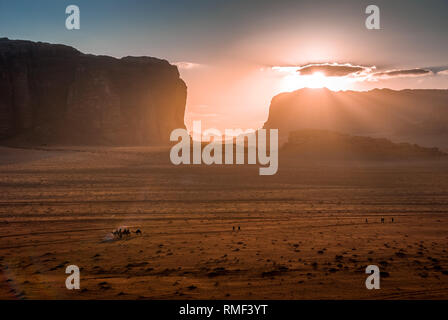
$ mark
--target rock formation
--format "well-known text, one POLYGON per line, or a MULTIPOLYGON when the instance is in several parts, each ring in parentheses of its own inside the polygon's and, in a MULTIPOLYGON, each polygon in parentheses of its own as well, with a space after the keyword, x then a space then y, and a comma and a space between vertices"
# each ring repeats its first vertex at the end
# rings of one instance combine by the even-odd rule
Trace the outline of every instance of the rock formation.
POLYGON ((180 77, 176 66, 170 65, 167 61, 148 57, 127 57, 120 59, 104 56, 97 56, 84 54, 71 47, 44 43, 0 38, 0 138, 35 143, 122 145, 150 145, 167 143, 172 129, 185 128, 184 117, 186 98, 186 85, 180 77))
POLYGON ((281 152, 282 156, 290 156, 299 157, 304 159, 333 160, 403 160, 430 159, 447 159, 448 155, 437 148, 427 148, 421 147, 415 144, 403 143, 394 143, 387 139, 348 135, 330 131, 322 130, 313 130, 299 130, 290 132, 288 142, 283 145, 281 152))
POLYGON ((302 129, 312 129, 329 130, 348 134, 387 138, 391 139, 395 142, 407 142, 416 143, 423 146, 448 148, 448 90, 406 90, 396 91, 388 89, 376 89, 366 92, 345 91, 335 92, 325 89, 301 89, 296 91, 280 94, 273 98, 270 106, 269 117, 264 126, 266 128, 279 129, 279 135, 284 143, 287 139, 289 132, 302 129))

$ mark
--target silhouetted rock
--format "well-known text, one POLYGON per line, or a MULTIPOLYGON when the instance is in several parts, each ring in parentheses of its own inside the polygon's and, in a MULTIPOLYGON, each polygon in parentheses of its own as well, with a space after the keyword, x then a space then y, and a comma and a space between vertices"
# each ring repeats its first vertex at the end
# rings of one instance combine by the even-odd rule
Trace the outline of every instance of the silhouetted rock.
POLYGON ((148 57, 127 57, 120 59, 104 56, 97 56, 84 54, 71 47, 44 43, 0 38, 0 139, 10 138, 14 141, 34 143, 83 144, 111 144, 140 145, 168 143, 171 130, 178 128, 185 128, 184 117, 186 98, 186 85, 180 78, 176 66, 170 65, 167 61, 148 57))
POLYGON ((269 112, 269 118, 263 127, 279 129, 279 136, 284 143, 287 139, 289 132, 302 129, 313 129, 328 130, 355 135, 390 138, 394 141, 418 143, 423 146, 448 148, 448 90, 406 90, 396 91, 388 89, 375 89, 367 92, 345 91, 334 92, 327 89, 301 89, 297 91, 279 94, 272 99, 269 112))
POLYGON ((332 160, 349 160, 353 159, 366 160, 401 160, 424 159, 435 159, 446 158, 447 154, 441 151, 437 148, 425 148, 414 144, 404 143, 394 143, 389 140, 382 138, 375 138, 360 136, 355 136, 323 130, 300 130, 290 132, 288 142, 283 145, 281 152, 282 155, 297 156, 307 159, 332 160))

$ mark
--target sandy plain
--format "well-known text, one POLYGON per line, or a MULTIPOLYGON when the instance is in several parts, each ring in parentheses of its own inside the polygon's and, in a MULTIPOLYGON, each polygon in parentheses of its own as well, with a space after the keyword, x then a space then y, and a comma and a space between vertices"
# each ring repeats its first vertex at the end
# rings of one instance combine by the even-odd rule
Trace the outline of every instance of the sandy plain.
POLYGON ((170 163, 167 148, 142 148, 44 147, 36 149, 24 149, 0 147, 0 299, 448 299, 448 164, 444 162, 307 162, 281 158, 278 173, 273 176, 258 176, 258 166, 241 165, 223 166, 175 166, 170 163), (379 265, 381 272, 381 290, 367 290, 365 268, 371 264, 379 265), (65 268, 72 264, 79 266, 81 273, 81 290, 67 290, 65 268), (121 227, 143 230, 141 236, 133 234, 125 239, 111 239, 111 231, 121 227))

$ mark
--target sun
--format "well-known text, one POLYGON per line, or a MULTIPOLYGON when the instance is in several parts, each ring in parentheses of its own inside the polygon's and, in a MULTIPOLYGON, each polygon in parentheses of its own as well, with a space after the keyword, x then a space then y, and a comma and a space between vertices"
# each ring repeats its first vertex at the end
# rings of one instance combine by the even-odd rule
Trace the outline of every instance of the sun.
POLYGON ((328 80, 328 78, 321 72, 316 72, 306 77, 307 87, 312 88, 321 88, 326 87, 328 80))
POLYGON ((347 90, 351 88, 352 82, 350 78, 344 77, 333 77, 327 76, 322 72, 316 72, 310 75, 290 74, 284 77, 281 86, 282 90, 287 91, 292 91, 303 88, 327 88, 333 91, 347 90))

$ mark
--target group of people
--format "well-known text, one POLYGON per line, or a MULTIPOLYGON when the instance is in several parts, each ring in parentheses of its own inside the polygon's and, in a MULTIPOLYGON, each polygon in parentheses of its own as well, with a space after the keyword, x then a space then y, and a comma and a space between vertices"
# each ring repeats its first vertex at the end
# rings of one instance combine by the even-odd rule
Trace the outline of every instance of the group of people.
MULTIPOLYGON (((382 217, 381 219, 381 223, 385 223, 385 218, 382 217)), ((394 217, 391 217, 391 223, 395 222, 394 221, 394 217)), ((368 223, 368 219, 366 217, 365 222, 368 223)))
MULTIPOLYGON (((112 233, 116 239, 117 238, 121 239, 124 237, 129 237, 131 234, 131 232, 129 228, 120 229, 122 228, 119 229, 112 232, 112 233)), ((135 231, 136 235, 141 235, 142 233, 140 229, 138 229, 135 231)))

